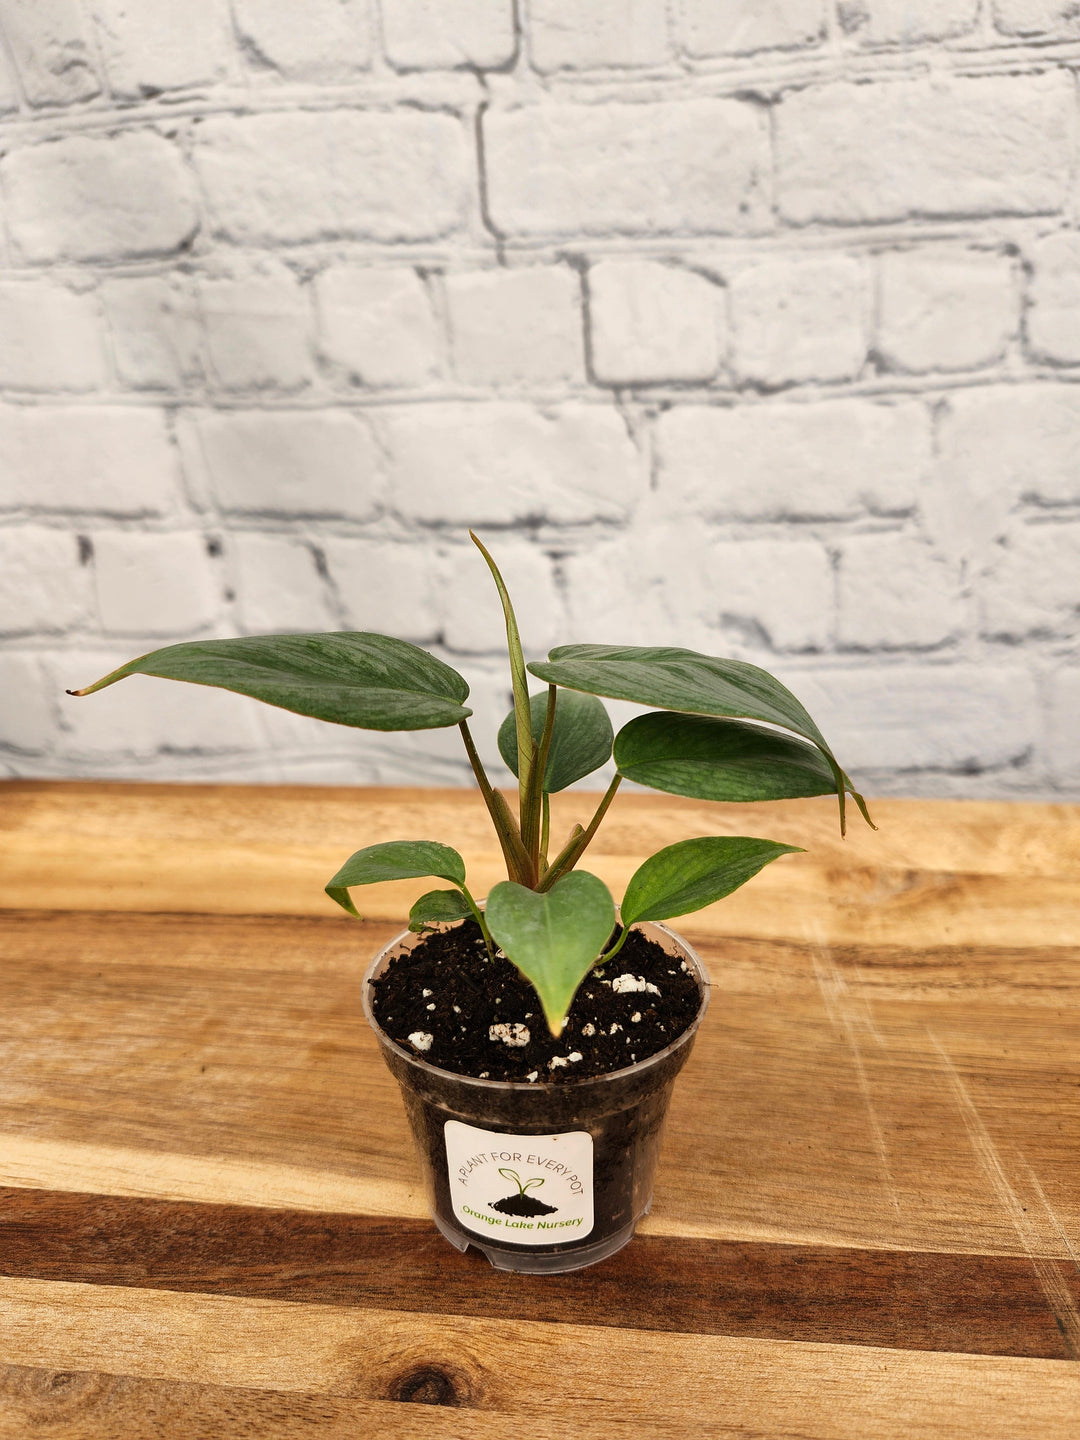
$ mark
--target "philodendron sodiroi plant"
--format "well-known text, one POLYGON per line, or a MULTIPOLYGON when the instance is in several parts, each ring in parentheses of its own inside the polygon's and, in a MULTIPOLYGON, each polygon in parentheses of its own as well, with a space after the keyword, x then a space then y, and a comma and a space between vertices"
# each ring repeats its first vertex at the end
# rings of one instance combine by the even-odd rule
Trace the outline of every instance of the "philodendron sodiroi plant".
POLYGON ((329 896, 355 916, 350 887, 393 880, 431 877, 448 883, 421 896, 410 911, 410 929, 420 933, 437 923, 475 917, 492 956, 497 945, 535 988, 552 1033, 559 1036, 576 991, 592 968, 614 957, 635 922, 666 920, 696 911, 733 892, 770 862, 800 847, 750 837, 710 836, 676 842, 648 858, 632 876, 620 902, 621 936, 606 950, 616 926, 616 906, 605 882, 578 866, 624 778, 667 793, 714 801, 757 801, 836 793, 842 834, 848 792, 869 824, 867 808, 802 703, 771 674, 751 664, 676 648, 578 644, 557 647, 545 662, 526 665, 512 605, 501 574, 485 546, 472 535, 494 578, 504 612, 514 703, 498 733, 498 748, 519 782, 517 814, 486 774, 469 729, 468 684, 452 667, 409 642, 369 632, 299 633, 172 644, 133 660, 72 695, 87 695, 136 673, 228 689, 302 715, 357 728, 396 732, 456 725, 500 844, 509 879, 494 885, 482 909, 466 883, 466 865, 457 850, 432 840, 400 840, 366 846, 351 856, 325 887, 329 896), (561 849, 549 853, 549 796, 596 771, 613 755, 617 772, 586 825, 576 824, 561 849), (601 695, 653 708, 614 733, 601 695), (528 695, 528 672, 546 683, 546 691, 528 695))

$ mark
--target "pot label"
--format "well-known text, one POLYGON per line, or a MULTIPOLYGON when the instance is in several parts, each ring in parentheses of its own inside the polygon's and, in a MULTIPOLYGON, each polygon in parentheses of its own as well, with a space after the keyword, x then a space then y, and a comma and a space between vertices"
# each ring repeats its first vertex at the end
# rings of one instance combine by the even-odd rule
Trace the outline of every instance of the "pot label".
POLYGON ((593 1230, 593 1142, 589 1132, 577 1131, 545 1136, 523 1136, 492 1132, 451 1120, 445 1122, 445 1142, 453 1214, 465 1230, 496 1242, 517 1245, 547 1246, 581 1239, 593 1230))

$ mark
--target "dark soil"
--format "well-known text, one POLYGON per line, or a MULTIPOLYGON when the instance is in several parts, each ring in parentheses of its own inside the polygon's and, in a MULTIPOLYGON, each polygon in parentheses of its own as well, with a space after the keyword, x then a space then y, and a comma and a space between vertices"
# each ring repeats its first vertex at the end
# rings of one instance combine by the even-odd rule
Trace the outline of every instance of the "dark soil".
POLYGON ((454 928, 428 935, 410 951, 397 957, 373 985, 373 1012, 381 1028, 405 1050, 446 1071, 491 1080, 562 1082, 622 1069, 667 1047, 689 1026, 699 1010, 700 996, 693 974, 658 945, 633 929, 619 954, 602 969, 592 971, 578 991, 561 1036, 555 1040, 548 1028, 536 992, 507 959, 489 960, 478 925, 471 919, 454 928), (513 1046, 489 1032, 497 1025, 527 1027, 528 1043, 513 1046), (660 994, 644 990, 615 992, 611 982, 625 973, 656 987, 660 994), (431 1037, 430 1047, 422 1049, 408 1038, 417 1034, 431 1037))
POLYGON ((516 1194, 495 1202, 488 1203, 490 1208, 504 1214, 522 1218, 530 1218, 555 1213, 557 1208, 546 1204, 530 1196, 522 1194, 516 1194))

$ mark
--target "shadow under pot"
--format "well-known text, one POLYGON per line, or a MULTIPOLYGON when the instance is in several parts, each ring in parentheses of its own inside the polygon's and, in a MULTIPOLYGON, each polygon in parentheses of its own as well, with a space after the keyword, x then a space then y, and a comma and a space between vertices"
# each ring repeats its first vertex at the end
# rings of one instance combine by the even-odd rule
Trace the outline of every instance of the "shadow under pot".
POLYGON ((709 980, 701 960, 682 938, 658 923, 635 926, 675 960, 684 962, 696 982, 701 1000, 694 1018, 673 1043, 644 1060, 606 1074, 555 1083, 486 1080, 452 1073, 408 1052, 381 1029, 373 1014, 373 986, 395 959, 418 944, 421 937, 404 931, 378 954, 363 979, 363 1010, 379 1041, 385 1061, 399 1084, 420 1160, 432 1217, 443 1236, 462 1252, 472 1244, 498 1269, 534 1273, 563 1273, 595 1263, 623 1248, 650 1207, 662 1131, 675 1078, 686 1062, 708 1004, 709 980), (544 1200, 529 1192, 542 1189, 544 1200))

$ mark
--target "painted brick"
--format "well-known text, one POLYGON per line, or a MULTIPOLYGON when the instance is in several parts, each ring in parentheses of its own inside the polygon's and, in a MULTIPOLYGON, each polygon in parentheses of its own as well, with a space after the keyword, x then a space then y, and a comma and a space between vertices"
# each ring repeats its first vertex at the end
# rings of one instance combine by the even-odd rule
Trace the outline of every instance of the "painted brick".
POLYGON ((1080 636, 1080 525, 1045 523, 1012 527, 1002 548, 998 550, 978 585, 981 627, 989 636, 1016 639, 1031 635, 1080 636))
POLYGON ((526 383, 573 383, 585 380, 580 285, 577 275, 565 266, 533 266, 514 270, 502 269, 447 275, 445 283, 454 370, 458 379, 467 384, 498 387, 526 383))
POLYGON ((1027 38, 1047 38, 1064 39, 1075 38, 1080 32, 1080 16, 1071 0, 993 0, 992 13, 995 27, 1006 35, 1027 38))
POLYGON ((1080 712, 1080 667, 1074 662, 1057 668, 1048 680, 1047 750, 1052 776, 1059 783, 1080 780, 1080 727, 1077 723, 1077 716, 1080 712))
POLYGON ((427 287, 414 269, 402 267, 368 267, 344 263, 332 265, 316 277, 314 288, 319 319, 321 352, 333 363, 344 368, 351 380, 374 386, 420 386, 438 377, 441 370, 440 337, 427 287))
POLYGON ((86 620, 90 607, 90 583, 86 570, 80 563, 77 537, 71 532, 33 525, 0 528, 0 632, 11 634, 29 634, 36 631, 57 632, 86 620))
POLYGON ((199 224, 191 183, 177 148, 153 132, 129 130, 109 138, 74 135, 9 151, 0 162, 0 174, 6 195, 9 231, 21 255, 32 262, 132 259, 174 252, 191 240, 199 224))
MULTIPOLYGON (((374 516, 380 483, 378 452, 368 422, 344 411, 321 410, 317 411, 201 411, 185 417, 185 429, 192 428, 213 495, 227 511, 245 514, 335 516, 366 521, 374 516)), ((197 452, 186 446, 187 457, 197 452)))
POLYGON ((202 377, 203 371, 201 356, 201 322, 191 285, 187 277, 173 275, 121 278, 105 281, 100 290, 111 333, 112 348, 118 377, 123 384, 136 389, 178 389, 202 377))
POLYGON ((707 553, 709 602, 705 618, 722 628, 726 623, 742 630, 759 629, 771 648, 783 651, 822 650, 829 644, 833 627, 834 581, 830 559, 823 545, 811 540, 726 540, 712 545, 707 553))
POLYGON ((1042 75, 919 79, 864 85, 833 83, 789 95, 777 109, 777 196, 782 215, 793 223, 894 221, 913 214, 927 217, 1041 213, 1059 210, 1066 198, 1072 141, 1074 95, 1070 78, 1059 71, 1042 75))
POLYGON ((487 112, 484 122, 489 207, 495 225, 506 235, 722 233, 741 232, 767 223, 767 179, 771 167, 765 118, 757 107, 735 99, 701 99, 641 104, 582 105, 558 103, 487 112))
POLYGON ((1019 324, 1019 301, 1011 258, 998 253, 942 247, 929 247, 911 251, 888 253, 881 257, 879 296, 879 324, 876 348, 881 360, 891 368, 915 372, 960 370, 992 364, 1001 359, 1019 324))
POLYGON ((288 0, 233 0, 237 33, 250 62, 256 70, 268 70, 287 80, 333 83, 343 83, 369 67, 372 57, 370 7, 365 0, 305 0, 301 7, 288 0))
POLYGON ((937 456, 921 505, 925 527, 939 548, 954 554, 979 555, 1009 530, 1010 517, 1022 500, 1029 499, 1049 505, 1080 502, 1080 392, 1074 386, 1046 384, 988 387, 953 392, 939 413, 937 456))
POLYGON ((340 628, 328 595, 326 583, 320 574, 311 547, 287 536, 254 532, 233 534, 229 540, 228 549, 243 628, 253 634, 295 631, 328 631, 340 628))
POLYGON ((139 98, 178 88, 212 84, 227 79, 231 54, 231 32, 227 7, 222 0, 187 0, 180 6, 173 0, 93 0, 98 37, 107 79, 114 94, 127 98, 139 98))
POLYGON ((857 375, 865 363, 868 345, 869 299, 868 278, 864 262, 845 256, 769 260, 739 273, 731 280, 731 299, 734 365, 740 376, 769 386, 794 381, 847 379, 857 375))
POLYGON ((382 421, 390 453, 390 494, 399 513, 410 520, 441 521, 459 525, 502 524, 543 516, 562 524, 599 519, 623 519, 630 511, 643 484, 638 453, 616 411, 589 405, 568 404, 544 413, 522 403, 436 404, 387 412, 382 421))
POLYGON ((436 238, 454 229, 462 222, 469 169, 465 130, 453 116, 403 109, 390 114, 338 110, 331 113, 297 111, 209 119, 196 132, 195 162, 219 231, 225 238, 242 243, 291 243, 348 238, 390 242, 436 238))
POLYGON ((587 6, 576 0, 528 0, 529 49, 533 65, 542 72, 608 67, 630 67, 662 65, 672 54, 665 0, 591 0, 587 6))
POLYGON ((229 276, 202 278, 198 287, 210 372, 217 383, 227 390, 271 389, 294 391, 307 386, 313 378, 312 321, 309 297, 290 270, 268 257, 242 271, 229 276))
POLYGON ((918 663, 873 665, 863 661, 857 669, 818 670, 780 675, 808 708, 849 771, 900 772, 922 769, 968 772, 1017 764, 1033 750, 1037 736, 1038 699, 1032 675, 1019 664, 918 663))
MULTIPOLYGON (((472 546, 459 546, 450 555, 446 563, 441 606, 443 617, 443 643, 453 652, 493 653, 505 644, 505 624, 491 575, 472 546)), ((498 564, 511 593, 523 643, 533 659, 543 657, 560 638, 562 611, 549 558, 533 544, 501 536, 495 548, 498 564)))
POLYGON ((929 411, 917 401, 882 404, 853 398, 809 404, 760 404, 734 409, 688 405, 675 408, 661 417, 655 429, 661 500, 684 514, 752 519, 809 518, 848 518, 864 513, 903 513, 914 508, 920 479, 930 461, 929 411))
POLYGON ((609 260, 591 266, 588 277, 592 369, 597 379, 604 383, 627 384, 667 381, 709 380, 717 374, 726 342, 726 314, 723 291, 704 277, 681 268, 644 260, 609 260))
POLYGON ((113 633, 158 636, 184 635, 204 629, 218 614, 221 598, 204 535, 188 532, 144 533, 100 530, 92 536, 99 613, 104 629, 113 633))
POLYGON ((938 554, 921 539, 896 533, 854 535, 843 543, 837 578, 838 636, 841 645, 866 649, 936 646, 958 636, 966 619, 959 566, 938 554))
POLYGON ((134 761, 157 754, 205 754, 265 751, 265 738, 260 727, 259 704, 247 697, 209 687, 180 684, 137 674, 88 697, 67 697, 64 689, 81 688, 122 665, 139 651, 135 640, 122 647, 59 655, 49 658, 45 665, 60 699, 65 753, 73 759, 118 760, 127 768, 134 761))
POLYGON ((6 113, 18 108, 19 102, 19 95, 14 73, 5 56, 0 55, 0 113, 6 113))
POLYGON ((825 28, 825 8, 821 0, 729 0, 723 4, 716 4, 714 0, 684 0, 683 36, 687 51, 693 56, 702 58, 725 54, 748 54, 759 50, 800 48, 821 42, 825 28))
MULTIPOLYGON (((705 531, 700 525, 692 528, 669 522, 661 508, 653 506, 645 526, 636 526, 605 542, 588 544, 565 556, 561 561, 567 614, 565 633, 559 638, 564 642, 646 645, 677 645, 717 653, 717 631, 709 625, 720 612, 718 567, 711 564, 705 531)), ((606 701, 610 714, 623 722, 639 711, 606 701)))
POLYGON ((0 386, 35 391, 85 391, 108 385, 108 367, 98 303, 93 294, 79 294, 46 280, 22 281, 0 281, 0 386))
POLYGON ((12 52, 27 98, 32 105, 65 104, 88 99, 99 93, 101 89, 94 62, 91 40, 77 0, 5 0, 3 17, 4 33, 12 52))
POLYGON ((169 509, 176 502, 179 477, 176 453, 169 440, 164 414, 156 409, 107 406, 24 407, 0 406, 0 473, 5 477, 0 492, 0 506, 23 506, 57 511, 102 512, 119 516, 157 515, 169 509))
POLYGON ((1038 357, 1061 363, 1077 363, 1080 359, 1080 234, 1066 230, 1035 243, 1028 252, 1033 268, 1026 324, 1031 349, 1038 357))
POLYGON ((0 747, 10 747, 28 754, 39 753, 47 747, 54 725, 54 717, 41 664, 38 655, 20 652, 0 653, 0 747))
POLYGON ((425 543, 414 540, 400 544, 328 536, 323 545, 329 572, 344 609, 349 627, 387 633, 416 642, 432 641, 440 629, 436 601, 436 565, 434 555, 425 543))
POLYGON ((513 59, 517 46, 514 19, 513 0, 381 0, 382 23, 387 55, 392 65, 402 69, 443 69, 460 67, 491 68, 506 65, 513 59))
MULTIPOLYGON (((711 654, 727 654, 773 667, 769 652, 817 650, 828 644, 833 622, 833 580, 828 554, 817 541, 729 539, 698 523, 691 525, 669 515, 662 493, 651 498, 642 523, 610 542, 589 545, 561 560, 568 615, 564 638, 568 642, 682 646, 711 654)), ((616 724, 626 723, 640 709, 609 702, 616 724)))
POLYGON ((979 0, 840 0, 838 15, 842 30, 868 44, 889 44, 908 45, 948 39, 967 33, 973 28, 978 18, 979 0))

